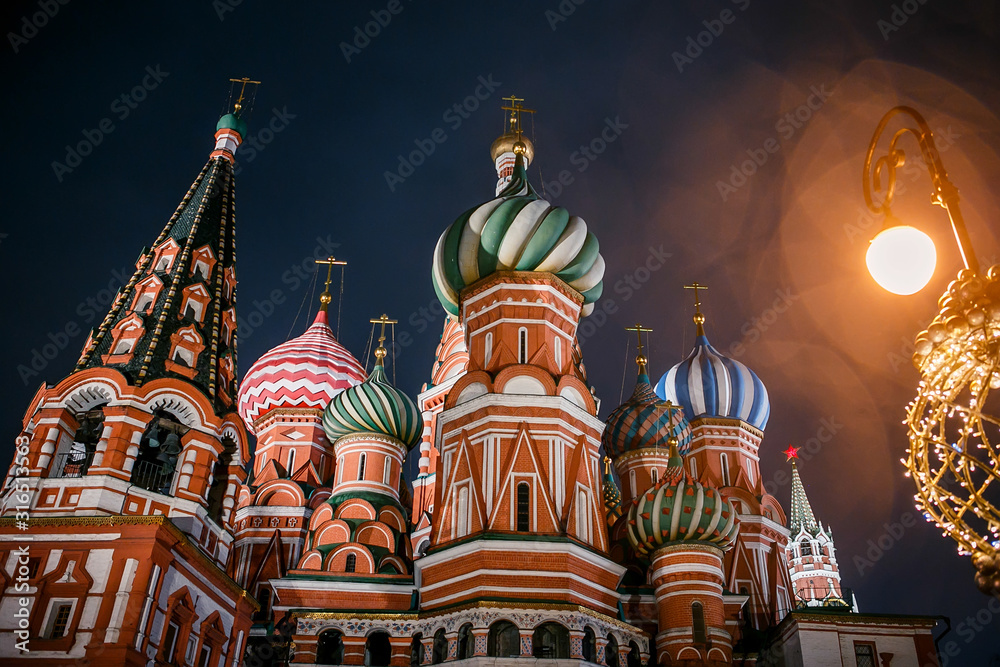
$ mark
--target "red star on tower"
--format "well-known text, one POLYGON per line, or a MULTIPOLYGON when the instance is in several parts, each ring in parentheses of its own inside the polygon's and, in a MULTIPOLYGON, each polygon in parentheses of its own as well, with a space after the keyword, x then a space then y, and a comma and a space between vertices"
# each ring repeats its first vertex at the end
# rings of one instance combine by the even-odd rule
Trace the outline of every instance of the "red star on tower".
POLYGON ((797 453, 799 448, 795 448, 792 444, 787 449, 782 452, 786 457, 786 462, 795 459, 799 458, 797 453))

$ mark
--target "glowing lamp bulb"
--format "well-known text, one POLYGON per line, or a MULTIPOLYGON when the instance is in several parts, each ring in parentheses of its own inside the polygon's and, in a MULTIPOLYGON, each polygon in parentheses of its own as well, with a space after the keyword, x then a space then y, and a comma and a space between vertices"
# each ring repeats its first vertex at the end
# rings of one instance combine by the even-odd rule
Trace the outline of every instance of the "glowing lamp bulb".
POLYGON ((916 228, 904 225, 897 225, 885 229, 872 240, 866 255, 866 263, 870 273, 877 283, 889 292, 900 295, 910 295, 920 291, 930 280, 936 267, 936 250, 933 242, 929 236, 916 228))

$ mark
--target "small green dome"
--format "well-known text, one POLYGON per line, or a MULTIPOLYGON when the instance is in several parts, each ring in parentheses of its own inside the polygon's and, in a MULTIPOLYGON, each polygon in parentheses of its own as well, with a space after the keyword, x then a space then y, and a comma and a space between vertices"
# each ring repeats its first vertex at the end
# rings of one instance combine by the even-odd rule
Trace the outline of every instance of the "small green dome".
POLYGON ((248 128, 246 122, 241 118, 231 113, 222 116, 217 124, 217 130, 228 129, 234 130, 240 134, 241 138, 246 138, 248 128))
POLYGON ((629 508, 627 529, 629 540, 639 554, 646 555, 663 546, 673 543, 710 543, 726 551, 734 542, 739 531, 735 512, 728 500, 722 498, 717 489, 705 486, 682 473, 679 468, 672 468, 652 487, 638 497, 629 508))
POLYGON ((362 433, 374 433, 392 437, 409 447, 416 445, 420 440, 423 428, 421 414, 415 403, 407 395, 390 384, 385 375, 383 366, 380 359, 370 376, 362 383, 338 393, 323 412, 323 428, 331 443, 346 435, 362 433))

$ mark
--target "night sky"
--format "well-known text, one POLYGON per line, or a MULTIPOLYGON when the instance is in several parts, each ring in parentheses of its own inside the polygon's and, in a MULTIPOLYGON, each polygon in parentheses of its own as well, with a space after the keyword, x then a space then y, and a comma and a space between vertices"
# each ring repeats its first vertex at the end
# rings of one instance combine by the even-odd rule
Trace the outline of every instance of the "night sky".
POLYGON ((992 3, 859 1, 572 2, 437 3, 402 0, 344 3, 270 3, 233 0, 175 3, 4 2, 2 63, 5 85, 0 274, 6 293, 1 359, 3 458, 8 461, 24 410, 41 382, 56 383, 71 370, 88 330, 97 324, 142 248, 152 242, 209 156, 216 121, 226 110, 230 76, 261 79, 237 178, 240 372, 271 347, 302 331, 316 311, 311 258, 332 253, 348 262, 340 340, 364 362, 371 318, 384 312, 398 319, 397 383, 414 397, 428 377, 442 322, 430 282, 432 249, 440 233, 465 209, 492 198, 496 180, 488 150, 503 125, 501 97, 516 94, 538 113, 527 127, 537 152, 528 176, 548 199, 585 218, 607 262, 604 297, 582 331, 585 362, 606 416, 633 383, 635 353, 623 328, 639 321, 650 328, 651 373, 657 377, 689 353, 693 340, 691 280, 705 283, 706 329, 714 346, 754 368, 768 388, 773 408, 760 453, 764 480, 787 508, 790 489, 782 449, 805 445, 800 470, 817 517, 833 528, 844 583, 855 591, 863 611, 951 616, 951 665, 984 665, 1000 655, 1000 606, 974 589, 972 565, 912 507, 913 484, 901 474, 906 445, 903 412, 917 385, 909 344, 935 313, 937 298, 961 265, 944 210, 930 206, 927 172, 916 162, 903 172, 895 213, 930 234, 938 244, 939 267, 929 287, 914 297, 895 297, 878 288, 867 274, 863 254, 882 221, 865 214, 860 180, 865 149, 880 117, 895 104, 912 104, 929 118, 984 267, 996 263, 1000 160, 1000 10, 992 3))

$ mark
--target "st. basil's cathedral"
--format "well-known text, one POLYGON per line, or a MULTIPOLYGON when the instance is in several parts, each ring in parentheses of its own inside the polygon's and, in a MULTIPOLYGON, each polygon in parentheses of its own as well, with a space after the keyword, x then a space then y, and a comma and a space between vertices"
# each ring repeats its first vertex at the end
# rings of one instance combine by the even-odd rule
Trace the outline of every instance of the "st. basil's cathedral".
POLYGON ((429 378, 415 399, 393 385, 386 372, 386 315, 373 321, 379 336, 370 371, 336 339, 330 325, 329 272, 317 315, 305 332, 262 355, 238 383, 234 162, 248 128, 239 105, 219 121, 210 158, 89 338, 73 371, 55 384, 42 384, 27 408, 3 492, 0 522, 0 654, 5 665, 185 666, 481 664, 558 661, 558 666, 723 665, 937 666, 933 617, 861 613, 841 581, 831 530, 816 520, 791 449, 791 513, 765 490, 759 460, 771 399, 758 374, 710 344, 704 315, 696 308, 694 349, 653 383, 643 349, 643 326, 630 328, 638 337, 634 392, 602 422, 597 388, 589 385, 577 328, 601 297, 605 263, 586 221, 538 195, 526 178, 535 147, 520 131, 521 101, 509 97, 509 129, 489 148, 498 179, 494 197, 465 211, 443 232, 433 252, 432 286, 447 313, 429 378))

